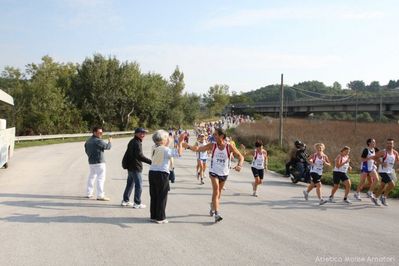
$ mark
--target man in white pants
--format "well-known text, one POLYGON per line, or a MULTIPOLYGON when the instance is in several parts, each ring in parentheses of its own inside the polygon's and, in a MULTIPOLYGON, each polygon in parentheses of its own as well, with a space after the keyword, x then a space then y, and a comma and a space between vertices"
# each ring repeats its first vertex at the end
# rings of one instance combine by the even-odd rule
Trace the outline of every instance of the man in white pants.
POLYGON ((106 201, 111 200, 105 196, 104 190, 104 186, 106 175, 106 167, 104 157, 104 150, 108 150, 111 149, 111 142, 112 138, 110 136, 107 143, 102 140, 103 129, 100 127, 93 127, 93 135, 86 141, 85 146, 85 151, 88 156, 90 171, 88 178, 86 198, 93 198, 94 183, 97 178, 97 200, 106 201))

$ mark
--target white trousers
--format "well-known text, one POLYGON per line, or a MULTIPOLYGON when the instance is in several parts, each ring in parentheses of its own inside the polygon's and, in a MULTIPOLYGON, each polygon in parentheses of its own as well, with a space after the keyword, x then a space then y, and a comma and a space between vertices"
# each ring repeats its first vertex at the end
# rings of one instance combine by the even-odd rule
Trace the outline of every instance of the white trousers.
POLYGON ((88 175, 87 192, 87 196, 93 196, 94 184, 94 183, 97 179, 96 185, 97 183, 97 198, 101 198, 104 197, 104 185, 106 177, 106 167, 105 163, 101 163, 97 164, 89 164, 90 170, 89 177, 88 175))

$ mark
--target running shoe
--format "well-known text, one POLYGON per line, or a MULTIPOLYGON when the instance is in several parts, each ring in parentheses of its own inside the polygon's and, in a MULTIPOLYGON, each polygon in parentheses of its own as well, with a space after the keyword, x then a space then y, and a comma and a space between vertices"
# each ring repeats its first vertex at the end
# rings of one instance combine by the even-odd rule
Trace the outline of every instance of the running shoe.
POLYGON ((386 197, 382 196, 380 198, 381 203, 385 206, 389 206, 388 205, 386 202, 386 197))
POLYGON ((219 222, 224 219, 218 214, 216 215, 215 216, 215 223, 219 222))
POLYGON ((329 197, 328 202, 332 203, 336 203, 336 200, 335 202, 334 197, 329 197))
POLYGON ((255 197, 258 197, 258 195, 256 191, 254 191, 252 195, 255 197))
POLYGON ((132 207, 133 205, 133 203, 131 202, 122 201, 121 204, 122 207, 132 207))
POLYGON ((203 179, 202 177, 200 183, 201 185, 205 184, 203 180, 203 179))
POLYGON ((380 206, 379 202, 378 204, 378 199, 374 198, 376 197, 372 197, 370 198, 373 203, 377 206, 380 206))
POLYGON ((212 211, 212 203, 210 203, 210 209, 209 214, 211 217, 214 216, 215 213, 213 209, 212 211))
POLYGON ((323 204, 327 203, 327 201, 323 199, 320 199, 319 204, 320 205, 325 205, 323 204))
POLYGON ((367 194, 367 198, 372 198, 373 197, 373 193, 370 191, 368 191, 367 194))
POLYGON ((103 197, 97 197, 97 200, 100 201, 110 201, 110 198, 109 198, 105 196, 103 197))
POLYGON ((159 224, 167 224, 168 222, 168 220, 166 219, 162 220, 156 220, 156 223, 159 224))
POLYGON ((132 207, 135 209, 142 209, 146 208, 146 205, 142 204, 138 204, 134 203, 132 207))
POLYGON ((360 193, 356 192, 354 194, 354 198, 359 201, 361 201, 362 200, 360 196, 360 193))
POLYGON ((352 203, 349 199, 345 199, 342 201, 348 204, 352 204, 352 203))
POLYGON ((303 194, 306 201, 308 200, 308 197, 309 193, 305 190, 303 190, 303 194))

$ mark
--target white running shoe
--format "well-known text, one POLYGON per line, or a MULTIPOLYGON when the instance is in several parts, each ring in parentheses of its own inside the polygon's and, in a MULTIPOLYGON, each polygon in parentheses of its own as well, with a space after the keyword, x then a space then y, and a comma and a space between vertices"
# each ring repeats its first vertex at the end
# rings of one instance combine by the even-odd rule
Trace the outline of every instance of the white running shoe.
POLYGON ((336 203, 336 200, 335 202, 334 197, 329 197, 328 202, 332 203, 336 203))
POLYGON ((386 197, 382 196, 380 198, 381 203, 385 206, 389 206, 388 205, 386 202, 386 197))
POLYGON ((160 221, 158 220, 156 220, 156 223, 159 224, 166 224, 169 222, 167 221, 169 220, 165 219, 160 221))
POLYGON ((377 206, 382 206, 378 203, 378 199, 374 198, 376 197, 372 197, 370 198, 373 203, 377 206))
POLYGON ((343 199, 343 203, 344 202, 348 204, 352 204, 352 203, 349 199, 345 198, 347 199, 343 199))
POLYGON ((360 193, 356 192, 354 194, 354 198, 359 201, 361 201, 362 200, 360 196, 360 193))
POLYGON ((308 200, 308 197, 309 193, 305 190, 303 190, 303 194, 306 201, 308 200))
POLYGON ((215 223, 219 222, 224 219, 218 214, 216 215, 215 216, 215 223))
POLYGON ((255 197, 258 197, 258 195, 256 191, 254 191, 252 195, 255 197))
POLYGON ((133 203, 131 202, 122 201, 121 204, 122 207, 132 207, 133 205, 133 203))
POLYGON ((327 203, 327 201, 323 199, 320 199, 319 204, 320 205, 325 205, 323 204, 327 203))
POLYGON ((138 204, 134 203, 132 207, 135 209, 142 209, 146 208, 146 205, 142 204, 138 204))
POLYGON ((367 198, 369 198, 373 197, 373 193, 370 191, 368 191, 367 194, 367 198))

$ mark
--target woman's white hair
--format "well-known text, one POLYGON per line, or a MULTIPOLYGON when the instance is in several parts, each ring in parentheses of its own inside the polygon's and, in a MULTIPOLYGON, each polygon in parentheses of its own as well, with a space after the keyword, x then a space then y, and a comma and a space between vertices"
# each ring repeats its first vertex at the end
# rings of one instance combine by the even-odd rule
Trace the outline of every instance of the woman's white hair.
POLYGON ((152 138, 155 144, 158 144, 162 142, 162 141, 167 139, 168 137, 169 139, 169 133, 167 131, 163 130, 158 130, 153 134, 152 138))

